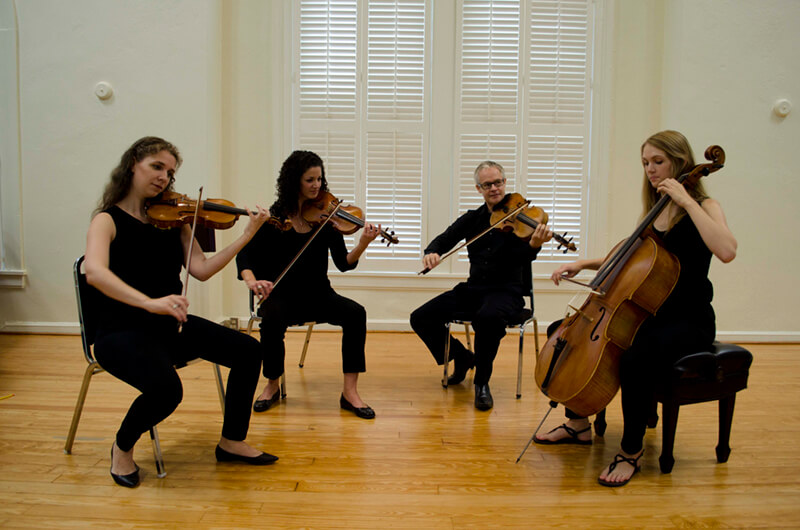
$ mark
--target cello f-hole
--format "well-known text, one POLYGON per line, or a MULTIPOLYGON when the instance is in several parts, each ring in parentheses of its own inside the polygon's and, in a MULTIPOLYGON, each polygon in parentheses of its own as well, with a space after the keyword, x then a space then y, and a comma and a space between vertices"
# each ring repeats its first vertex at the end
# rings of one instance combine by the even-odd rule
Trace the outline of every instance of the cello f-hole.
POLYGON ((590 334, 590 340, 593 342, 597 341, 600 337, 600 335, 596 334, 596 330, 603 320, 605 316, 606 311, 606 307, 600 307, 600 317, 592 330, 590 334))

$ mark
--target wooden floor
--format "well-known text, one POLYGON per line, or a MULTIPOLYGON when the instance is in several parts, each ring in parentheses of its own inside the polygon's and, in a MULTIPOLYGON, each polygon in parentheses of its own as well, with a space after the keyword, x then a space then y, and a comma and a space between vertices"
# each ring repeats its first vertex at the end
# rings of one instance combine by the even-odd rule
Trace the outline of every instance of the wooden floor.
MULTIPOLYGON (((210 364, 200 363, 180 370, 186 394, 180 408, 159 427, 168 476, 157 479, 148 436, 143 436, 135 451, 143 476, 141 487, 131 490, 116 486, 109 475, 109 450, 116 429, 135 392, 105 373, 94 376, 72 455, 64 455, 63 448, 85 364, 77 336, 0 335, 0 396, 15 395, 0 401, 0 528, 37 527, 341 528, 586 527, 656 527, 679 528, 800 527, 800 411, 800 345, 749 345, 755 357, 748 389, 738 394, 731 441, 732 453, 728 464, 716 464, 716 405, 704 404, 682 407, 678 426, 673 473, 659 473, 660 428, 647 431, 644 470, 622 489, 597 486, 596 475, 617 451, 622 426, 618 398, 609 406, 607 435, 590 446, 532 446, 520 463, 514 463, 548 405, 532 381, 532 363, 529 357, 521 400, 514 397, 516 340, 508 336, 502 344, 491 383, 496 405, 489 413, 475 410, 471 386, 464 384, 445 390, 439 385, 440 371, 414 334, 374 333, 368 334, 368 371, 359 382, 362 396, 377 412, 377 420, 367 422, 337 408, 341 382, 338 332, 314 332, 304 369, 297 366, 303 335, 290 332, 287 342, 288 399, 275 409, 253 416, 248 442, 281 457, 275 466, 262 468, 216 463, 212 453, 222 425, 210 364)), ((562 408, 547 418, 548 429, 562 422, 562 408)))

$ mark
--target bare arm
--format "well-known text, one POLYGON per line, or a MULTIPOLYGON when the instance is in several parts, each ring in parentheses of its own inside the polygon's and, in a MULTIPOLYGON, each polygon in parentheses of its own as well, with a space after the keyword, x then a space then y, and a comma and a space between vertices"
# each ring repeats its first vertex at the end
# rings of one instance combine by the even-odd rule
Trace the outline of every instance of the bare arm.
POLYGON ((729 228, 721 206, 716 200, 706 199, 702 204, 698 204, 688 193, 682 185, 673 179, 666 179, 659 186, 658 191, 668 193, 674 202, 685 209, 687 213, 691 218, 704 242, 711 252, 725 264, 735 259, 738 245, 736 240, 729 228))
POLYGON ((587 259, 577 260, 571 263, 565 264, 559 267, 552 273, 551 278, 557 286, 562 278, 571 278, 577 275, 582 269, 598 270, 602 264, 604 260, 603 258, 599 258, 595 259, 587 259))
MULTIPOLYGON (((192 247, 192 251, 189 269, 191 275, 202 281, 209 279, 231 261, 236 255, 250 240, 269 216, 268 212, 258 205, 258 214, 249 213, 250 219, 242 235, 229 245, 212 256, 206 257, 196 242, 192 247)), ((188 250, 191 239, 191 229, 188 225, 182 228, 181 238, 185 254, 188 250)))

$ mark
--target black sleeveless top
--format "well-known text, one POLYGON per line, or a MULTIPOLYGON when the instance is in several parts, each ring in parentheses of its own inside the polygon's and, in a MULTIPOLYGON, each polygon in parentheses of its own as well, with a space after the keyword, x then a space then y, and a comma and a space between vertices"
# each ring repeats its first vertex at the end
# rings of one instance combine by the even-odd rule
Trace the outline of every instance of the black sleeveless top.
POLYGON ((661 237, 665 248, 676 256, 680 262, 680 273, 678 281, 674 289, 657 313, 656 318, 675 318, 692 320, 703 329, 713 330, 715 326, 715 316, 711 303, 713 296, 713 287, 708 275, 712 254, 701 237, 691 217, 687 214, 671 229, 665 233, 656 230, 657 234, 661 237))
MULTIPOLYGON (((116 228, 116 235, 110 245, 109 254, 109 269, 127 284, 152 298, 157 298, 172 294, 180 294, 182 289, 180 274, 184 258, 181 240, 181 228, 160 229, 150 224, 142 222, 115 205, 103 211, 111 216, 116 228)), ((156 315, 100 294, 98 304, 98 333, 151 326, 161 329, 178 328, 174 317, 167 315, 156 315)))

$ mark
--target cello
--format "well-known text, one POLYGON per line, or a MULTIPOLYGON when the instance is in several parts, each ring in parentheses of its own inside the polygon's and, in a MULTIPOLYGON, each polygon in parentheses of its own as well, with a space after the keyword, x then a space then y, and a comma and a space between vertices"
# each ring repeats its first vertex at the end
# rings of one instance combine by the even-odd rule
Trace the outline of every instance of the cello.
MULTIPOLYGON (((584 284, 564 278, 589 288, 591 292, 580 308, 570 307, 574 312, 567 316, 548 339, 537 357, 535 376, 537 385, 552 401, 561 403, 581 416, 590 416, 604 409, 619 389, 619 365, 621 354, 630 347, 642 323, 657 311, 669 296, 678 281, 681 266, 676 257, 664 249, 652 228, 654 220, 672 199, 665 194, 645 216, 632 235, 614 248, 589 284, 584 284)), ((697 165, 690 172, 679 176, 676 180, 691 189, 699 179, 723 167, 725 154, 720 146, 709 146, 704 155, 710 163, 697 165)))

